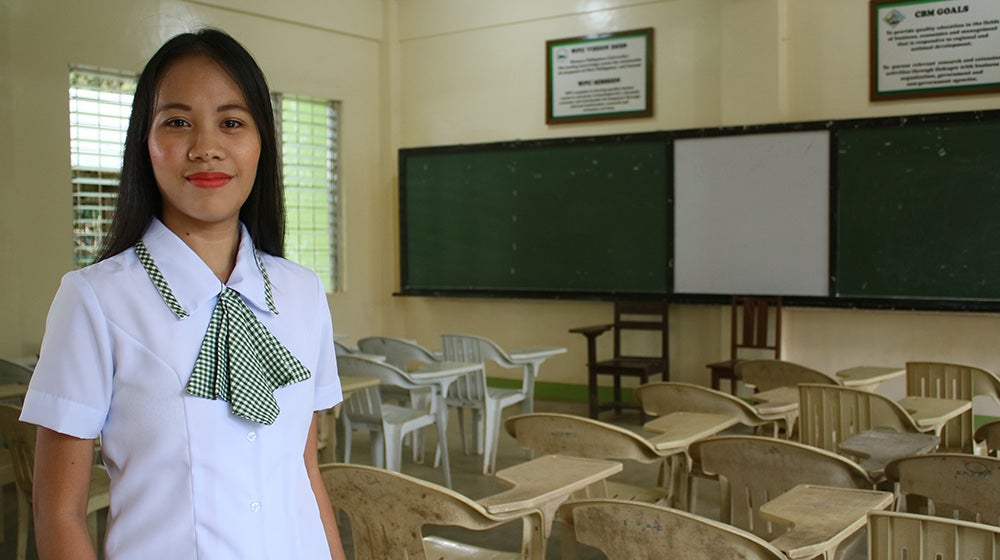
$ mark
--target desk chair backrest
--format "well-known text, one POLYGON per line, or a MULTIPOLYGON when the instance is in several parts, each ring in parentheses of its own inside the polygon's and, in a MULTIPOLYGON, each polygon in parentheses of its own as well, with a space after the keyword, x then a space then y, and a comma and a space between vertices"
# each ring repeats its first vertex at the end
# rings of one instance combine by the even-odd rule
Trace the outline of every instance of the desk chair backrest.
POLYGON ((1000 529, 993 526, 907 513, 879 511, 869 513, 868 524, 869 546, 869 560, 895 560, 903 558, 910 560, 983 560, 1000 558, 1000 529))
MULTIPOLYGON (((960 364, 940 362, 913 362, 906 363, 906 385, 907 395, 913 396, 955 399, 972 401, 974 396, 988 396, 994 399, 1000 398, 1000 381, 992 374, 984 369, 960 364)), ((974 432, 972 410, 947 422, 941 430, 941 449, 958 452, 973 452, 974 432)))
POLYGON ((390 385, 409 390, 423 390, 425 386, 413 381, 409 373, 389 363, 368 358, 362 355, 342 355, 337 357, 338 370, 341 375, 375 377, 379 379, 381 385, 390 385))
POLYGON ((354 349, 339 341, 335 340, 334 343, 336 356, 340 356, 356 354, 358 351, 354 349))
MULTIPOLYGON (((33 507, 33 474, 37 429, 35 425, 19 421, 21 407, 9 404, 0 404, 0 434, 9 452, 18 499, 18 534, 16 560, 25 560, 33 507)), ((89 490, 85 507, 88 528, 92 543, 99 543, 96 511, 110 507, 110 480, 107 470, 102 466, 93 465, 91 468, 89 490)))
POLYGON ((795 387, 802 383, 841 385, 836 378, 824 373, 793 362, 775 359, 752 359, 739 361, 735 366, 736 377, 747 384, 754 385, 758 391, 765 391, 782 387, 795 387))
POLYGON ((990 397, 995 403, 1000 404, 1000 377, 985 369, 967 365, 946 362, 912 361, 907 363, 907 386, 908 394, 918 396, 917 391, 927 392, 927 396, 958 399, 971 399, 978 396, 990 397))
POLYGON ((862 390, 832 385, 799 384, 800 399, 799 432, 800 442, 836 453, 840 442, 858 433, 875 428, 890 429, 900 432, 921 433, 911 416, 898 404, 883 395, 862 390))
POLYGON ((663 372, 669 369, 669 322, 668 303, 664 301, 631 301, 623 300, 614 302, 612 331, 613 339, 613 354, 615 358, 653 359, 662 363, 663 372), (641 336, 643 332, 652 334, 659 339, 658 345, 654 346, 658 350, 645 350, 646 345, 627 340, 632 335, 641 336), (642 346, 643 351, 639 351, 642 346))
POLYGON ((30 506, 32 502, 33 490, 33 471, 35 447, 36 428, 34 425, 21 422, 19 418, 21 410, 18 406, 4 404, 0 406, 0 433, 9 452, 13 468, 14 478, 19 494, 30 506))
POLYGON ((809 484, 847 488, 874 489, 874 484, 863 469, 849 460, 833 453, 791 441, 755 436, 719 436, 692 443, 688 450, 693 462, 700 465, 704 474, 720 476, 720 520, 769 540, 787 531, 787 527, 772 525, 761 517, 759 510, 761 505, 800 484, 809 484))
MULTIPOLYGON (((588 415, 596 420, 602 410, 612 410, 617 416, 624 409, 637 408, 634 403, 623 391, 622 378, 636 378, 640 384, 648 383, 652 378, 669 379, 670 350, 669 345, 669 301, 662 300, 622 300, 614 302, 612 323, 572 328, 570 332, 583 335, 587 341, 588 399, 588 415), (608 331, 612 332, 612 355, 606 356, 604 351, 599 352, 598 338, 608 331), (602 376, 610 376, 612 381, 612 399, 602 398, 600 380, 602 376)), ((645 415, 640 412, 640 421, 646 421, 645 415)))
POLYGON ((730 347, 732 360, 740 359, 744 350, 761 351, 773 355, 773 359, 780 359, 781 353, 782 298, 778 296, 750 296, 738 295, 732 297, 731 308, 731 332, 730 347))
POLYGON ((326 464, 320 468, 332 505, 348 513, 355 556, 358 560, 417 560, 427 558, 422 530, 425 525, 452 526, 478 531, 494 528, 512 521, 522 520, 522 543, 520 548, 526 558, 543 559, 544 545, 541 539, 541 514, 536 510, 518 514, 496 516, 491 514, 481 505, 463 495, 432 483, 402 474, 360 465, 326 464))
POLYGON ((446 360, 466 362, 479 362, 492 361, 508 367, 513 367, 512 360, 502 348, 490 339, 481 336, 466 334, 441 334, 442 354, 446 360))
POLYGON ((538 456, 554 454, 590 458, 620 460, 631 460, 650 464, 663 458, 648 441, 634 432, 609 423, 569 414, 537 412, 512 416, 505 421, 504 426, 506 432, 516 440, 518 447, 532 451, 538 456))
POLYGON ((889 462, 885 468, 885 475, 888 480, 897 484, 901 498, 910 495, 921 496, 930 500, 930 511, 936 516, 1000 526, 1000 458, 989 457, 958 453, 937 453, 902 458, 889 462))
POLYGON ((31 367, 25 365, 12 360, 0 358, 0 384, 27 384, 30 380, 33 371, 31 367))
POLYGON ((560 506, 559 515, 574 532, 567 539, 575 535, 575 541, 599 549, 610 560, 630 560, 655 557, 659 560, 708 560, 731 559, 760 560, 785 560, 786 556, 767 542, 753 535, 722 523, 672 508, 621 500, 575 500, 560 506))
MULTIPOLYGON (((476 363, 483 363, 491 361, 505 368, 522 368, 522 365, 514 363, 510 357, 498 344, 487 338, 475 335, 461 334, 441 334, 443 359, 450 361, 476 363)), ((485 370, 480 374, 471 374, 457 380, 450 389, 450 394, 471 399, 482 398, 486 391, 486 379, 485 370)), ((525 396, 533 394, 534 379, 528 368, 524 368, 524 374, 521 391, 525 396)))
POLYGON ((357 344, 360 352, 371 355, 384 356, 388 363, 404 371, 408 371, 412 365, 422 363, 430 363, 441 360, 433 352, 411 340, 382 336, 373 336, 359 339, 357 344))
POLYGON ((739 419, 739 423, 753 428, 773 421, 764 419, 746 402, 729 394, 698 385, 680 382, 655 382, 636 387, 634 395, 641 406, 644 413, 653 416, 659 416, 675 412, 700 412, 733 415, 739 419))

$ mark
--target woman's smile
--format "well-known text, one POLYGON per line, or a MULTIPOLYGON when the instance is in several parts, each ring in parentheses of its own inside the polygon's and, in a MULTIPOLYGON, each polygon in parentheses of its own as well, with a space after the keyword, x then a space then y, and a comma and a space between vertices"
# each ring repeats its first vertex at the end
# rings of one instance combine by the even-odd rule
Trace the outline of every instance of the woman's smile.
POLYGON ((196 172, 187 176, 187 181, 197 187, 207 189, 213 189, 225 186, 232 178, 230 174, 219 172, 196 172))

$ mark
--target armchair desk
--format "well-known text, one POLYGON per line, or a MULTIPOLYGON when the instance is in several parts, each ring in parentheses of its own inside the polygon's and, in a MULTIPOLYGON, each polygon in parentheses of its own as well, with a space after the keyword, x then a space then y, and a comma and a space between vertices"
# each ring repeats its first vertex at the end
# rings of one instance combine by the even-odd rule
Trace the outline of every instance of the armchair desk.
POLYGON ((792 527, 790 531, 774 539, 771 544, 787 554, 790 559, 813 558, 821 554, 831 560, 839 544, 866 525, 869 511, 886 509, 893 503, 893 494, 888 492, 847 488, 838 488, 810 485, 799 485, 759 507, 761 515, 775 523, 792 527))
POLYGON ((495 475, 498 479, 511 485, 511 489, 477 500, 490 513, 496 515, 538 508, 543 513, 543 532, 546 539, 550 534, 556 510, 574 493, 623 471, 623 464, 613 461, 556 455, 547 455, 498 471, 495 475))

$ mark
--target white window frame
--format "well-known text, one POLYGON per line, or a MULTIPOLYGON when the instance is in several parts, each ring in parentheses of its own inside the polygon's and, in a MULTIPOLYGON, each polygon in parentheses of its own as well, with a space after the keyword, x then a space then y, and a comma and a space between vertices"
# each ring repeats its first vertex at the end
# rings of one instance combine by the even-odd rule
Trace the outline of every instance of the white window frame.
POLYGON ((72 66, 69 75, 70 84, 69 91, 71 180, 73 223, 74 262, 77 268, 90 264, 99 256, 114 210, 118 192, 125 137, 137 80, 135 75, 117 71, 85 66, 72 66))
POLYGON ((341 291, 340 254, 339 123, 340 103, 336 101, 275 92, 273 99, 277 132, 280 141, 286 217, 285 251, 288 258, 312 269, 320 275, 328 292, 341 291))

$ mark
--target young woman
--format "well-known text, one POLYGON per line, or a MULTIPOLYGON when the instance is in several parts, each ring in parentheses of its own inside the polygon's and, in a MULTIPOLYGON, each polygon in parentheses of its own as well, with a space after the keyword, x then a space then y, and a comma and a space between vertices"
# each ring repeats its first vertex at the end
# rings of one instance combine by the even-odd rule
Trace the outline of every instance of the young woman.
POLYGON ((107 246, 99 263, 65 275, 50 310, 41 352, 24 404, 22 420, 38 425, 34 497, 36 541, 41 559, 94 558, 84 514, 95 437, 99 436, 112 483, 105 558, 115 560, 170 558, 221 560, 344 558, 338 530, 317 466, 316 413, 341 401, 331 319, 322 283, 314 273, 283 259, 283 207, 274 122, 266 80, 250 54, 235 39, 215 29, 173 37, 152 57, 139 78, 126 143, 118 204, 107 246))

